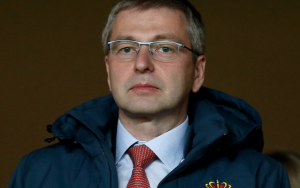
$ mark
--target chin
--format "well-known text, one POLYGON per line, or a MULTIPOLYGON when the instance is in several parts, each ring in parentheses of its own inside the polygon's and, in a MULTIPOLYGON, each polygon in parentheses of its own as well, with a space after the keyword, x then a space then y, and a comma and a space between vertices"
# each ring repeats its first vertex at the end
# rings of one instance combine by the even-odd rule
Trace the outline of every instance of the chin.
POLYGON ((128 111, 134 114, 155 114, 160 112, 162 110, 156 106, 150 105, 136 105, 138 106, 134 105, 136 106, 130 106, 132 107, 128 108, 128 111))
POLYGON ((161 104, 162 103, 156 103, 150 102, 152 103, 140 102, 135 102, 129 105, 124 106, 120 106, 120 110, 121 108, 123 111, 135 116, 149 116, 158 114, 162 112, 164 108, 161 104))

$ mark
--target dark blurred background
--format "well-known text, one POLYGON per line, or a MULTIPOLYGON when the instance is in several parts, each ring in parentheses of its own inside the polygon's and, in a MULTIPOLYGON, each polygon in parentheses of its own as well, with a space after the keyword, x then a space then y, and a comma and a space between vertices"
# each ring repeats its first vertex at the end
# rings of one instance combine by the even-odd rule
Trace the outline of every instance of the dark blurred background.
MULTIPOLYGON (((46 132, 46 125, 52 123, 57 117, 73 107, 86 101, 109 93, 106 81, 106 75, 101 44, 101 32, 110 10, 117 1, 73 0, 42 0, 28 1, 0 0, 0 91, 1 157, 1 166, 0 187, 6 187, 12 174, 20 159, 26 154, 36 149, 49 145, 42 140, 53 135, 46 132)), ((202 15, 206 27, 207 37, 207 62, 205 86, 220 90, 234 96, 242 98, 255 107, 262 116, 265 141, 265 152, 282 149, 300 152, 299 143, 300 128, 299 123, 300 112, 299 87, 300 58, 299 54, 300 46, 299 24, 300 18, 300 0, 247 0, 243 1, 229 0, 225 1, 209 0, 190 0, 202 15)))

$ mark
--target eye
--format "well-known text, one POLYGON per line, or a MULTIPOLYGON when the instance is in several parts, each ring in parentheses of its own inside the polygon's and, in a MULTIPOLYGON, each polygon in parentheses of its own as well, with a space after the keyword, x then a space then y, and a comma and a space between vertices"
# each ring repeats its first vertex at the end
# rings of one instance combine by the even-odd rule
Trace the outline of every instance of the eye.
POLYGON ((161 50, 166 53, 170 51, 170 48, 168 47, 162 47, 161 50))
POLYGON ((154 45, 153 43, 153 46, 151 48, 158 53, 162 53, 167 54, 176 52, 176 48, 177 46, 173 44, 169 43, 157 43, 154 45))
POLYGON ((126 53, 130 53, 132 49, 133 48, 127 47, 123 48, 120 50, 126 53))

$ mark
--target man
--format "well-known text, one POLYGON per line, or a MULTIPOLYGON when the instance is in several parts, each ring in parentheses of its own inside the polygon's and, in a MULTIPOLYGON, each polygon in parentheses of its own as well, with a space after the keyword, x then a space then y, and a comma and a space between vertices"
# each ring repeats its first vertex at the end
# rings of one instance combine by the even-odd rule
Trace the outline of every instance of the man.
POLYGON ((172 188, 179 187, 220 188, 289 187, 287 175, 282 166, 274 160, 260 153, 263 145, 260 116, 254 109, 242 100, 229 96, 221 92, 202 87, 206 60, 204 55, 204 28, 200 15, 187 0, 125 0, 116 5, 109 16, 107 24, 103 32, 103 45, 106 53, 105 60, 108 77, 108 84, 112 95, 96 99, 76 107, 57 119, 50 130, 61 142, 33 152, 22 159, 13 176, 9 187, 64 187, 99 187, 103 188, 114 187, 149 187, 172 188))

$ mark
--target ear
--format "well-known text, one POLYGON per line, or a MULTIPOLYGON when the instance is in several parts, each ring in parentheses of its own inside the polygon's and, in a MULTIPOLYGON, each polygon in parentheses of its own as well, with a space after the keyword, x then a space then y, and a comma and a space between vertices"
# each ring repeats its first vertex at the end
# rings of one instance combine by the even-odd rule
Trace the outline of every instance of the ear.
POLYGON ((111 90, 110 75, 109 70, 109 64, 108 55, 106 55, 104 59, 105 60, 107 75, 108 76, 107 79, 110 92, 111 90))
POLYGON ((195 63, 195 74, 192 90, 194 93, 198 92, 202 85, 204 81, 205 73, 205 71, 206 57, 203 55, 200 56, 199 55, 195 63))

